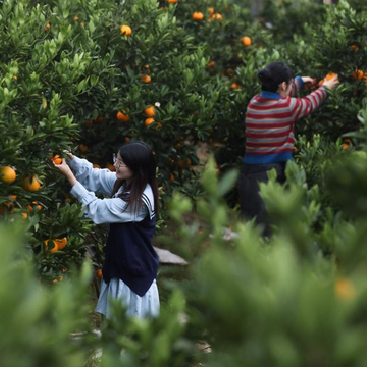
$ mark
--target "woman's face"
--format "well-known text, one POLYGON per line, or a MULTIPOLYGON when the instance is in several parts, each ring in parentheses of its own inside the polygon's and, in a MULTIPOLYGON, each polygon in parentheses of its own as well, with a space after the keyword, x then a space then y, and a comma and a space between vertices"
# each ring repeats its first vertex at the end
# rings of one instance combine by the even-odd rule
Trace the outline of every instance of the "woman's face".
POLYGON ((131 170, 125 164, 122 160, 119 151, 117 154, 117 157, 114 163, 114 164, 116 171, 116 175, 118 179, 120 179, 128 181, 132 178, 133 174, 131 170))

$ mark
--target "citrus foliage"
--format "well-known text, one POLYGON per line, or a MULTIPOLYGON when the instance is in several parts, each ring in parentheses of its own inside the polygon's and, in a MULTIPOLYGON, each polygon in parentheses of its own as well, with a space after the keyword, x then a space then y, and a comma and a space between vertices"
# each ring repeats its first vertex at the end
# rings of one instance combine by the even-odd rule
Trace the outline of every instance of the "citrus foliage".
MULTIPOLYGON (((7 220, 23 219, 32 235, 29 243, 36 256, 38 271, 53 279, 67 271, 70 263, 80 263, 85 253, 85 236, 91 225, 83 220, 80 206, 67 196, 68 187, 62 178, 48 167, 51 157, 62 156, 64 148, 87 158, 100 167, 112 169, 112 155, 124 141, 141 139, 153 145, 158 162, 161 187, 168 195, 177 188, 197 200, 203 193, 197 182, 199 159, 196 153, 196 144, 205 143, 214 151, 220 173, 241 164, 245 143, 244 117, 247 103, 259 89, 256 71, 270 61, 281 59, 289 63, 297 74, 310 75, 320 80, 329 72, 337 72, 341 84, 330 96, 325 107, 297 125, 298 132, 304 136, 298 142, 296 158, 307 172, 306 179, 309 186, 319 185, 323 202, 333 208, 337 206, 323 190, 323 157, 359 146, 360 141, 357 134, 343 145, 343 135, 360 130, 358 115, 363 109, 363 100, 366 96, 366 27, 367 21, 366 8, 355 3, 356 10, 343 0, 336 6, 323 6, 314 1, 289 2, 267 1, 259 19, 253 19, 250 1, 205 0, 169 1, 144 0, 119 2, 109 1, 53 1, 35 2, 23 0, 17 2, 3 1, 0 8, 0 43, 3 51, 0 64, 0 105, 1 151, 0 214, 7 220), (68 241, 64 248, 56 252, 53 242, 64 238, 68 241)), ((236 196, 233 189, 228 196, 232 207, 236 202, 236 196)))

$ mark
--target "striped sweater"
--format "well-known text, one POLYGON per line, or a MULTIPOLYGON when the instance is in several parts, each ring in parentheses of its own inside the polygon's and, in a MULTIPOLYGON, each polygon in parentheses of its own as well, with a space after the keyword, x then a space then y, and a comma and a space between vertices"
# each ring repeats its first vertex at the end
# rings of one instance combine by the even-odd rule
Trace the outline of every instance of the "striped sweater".
POLYGON ((249 164, 263 164, 286 161, 292 159, 292 155, 294 146, 294 124, 301 118, 311 113, 321 105, 327 97, 326 88, 322 86, 304 98, 292 98, 303 85, 302 77, 297 76, 294 82, 290 96, 283 98, 278 93, 264 92, 255 96, 250 102, 247 109, 246 118, 246 152, 243 162, 249 164))

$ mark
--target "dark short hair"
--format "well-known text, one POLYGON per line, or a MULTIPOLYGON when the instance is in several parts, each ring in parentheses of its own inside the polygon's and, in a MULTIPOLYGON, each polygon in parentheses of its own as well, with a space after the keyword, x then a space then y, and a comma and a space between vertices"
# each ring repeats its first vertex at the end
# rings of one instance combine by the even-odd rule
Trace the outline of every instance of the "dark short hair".
POLYGON ((293 77, 293 72, 288 66, 281 62, 270 62, 265 68, 258 71, 258 78, 260 79, 262 86, 262 91, 276 92, 278 89, 280 84, 284 82, 288 85, 292 81, 293 77))

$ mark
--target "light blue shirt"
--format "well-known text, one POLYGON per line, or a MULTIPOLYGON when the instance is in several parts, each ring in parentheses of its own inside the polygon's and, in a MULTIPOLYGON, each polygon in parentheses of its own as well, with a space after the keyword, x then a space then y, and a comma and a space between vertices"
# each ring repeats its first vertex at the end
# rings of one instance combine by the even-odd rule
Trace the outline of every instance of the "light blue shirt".
POLYGON ((123 190, 122 186, 113 198, 106 198, 102 199, 96 196, 95 193, 111 196, 112 191, 117 178, 115 172, 111 172, 109 169, 93 168, 93 164, 85 159, 81 159, 75 156, 68 164, 73 171, 78 182, 73 186, 70 192, 78 201, 82 203, 84 210, 84 215, 92 220, 95 224, 106 223, 113 223, 137 221, 142 221, 149 213, 152 218, 155 215, 154 210, 154 197, 153 192, 149 184, 148 184, 142 196, 143 204, 138 211, 131 210, 130 205, 125 209, 127 203, 116 196, 123 190))

